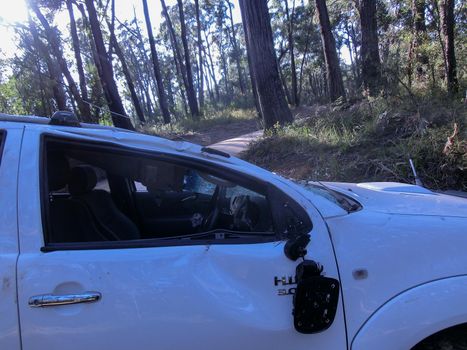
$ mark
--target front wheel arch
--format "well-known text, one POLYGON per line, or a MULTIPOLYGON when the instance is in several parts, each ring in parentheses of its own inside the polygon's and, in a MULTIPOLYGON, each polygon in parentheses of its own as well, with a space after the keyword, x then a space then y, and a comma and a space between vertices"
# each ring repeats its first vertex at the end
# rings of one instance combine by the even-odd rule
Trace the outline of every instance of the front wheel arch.
POLYGON ((463 323, 458 325, 447 328, 429 336, 414 346, 411 350, 437 350, 442 349, 451 350, 467 350, 467 323, 463 323))
POLYGON ((467 294, 467 276, 459 275, 440 279, 428 282, 407 290, 389 300, 376 311, 362 326, 353 339, 351 345, 351 350, 363 350, 368 349, 391 350, 399 349, 404 350, 411 349, 425 339, 445 329, 467 323, 467 304, 464 299, 467 294))

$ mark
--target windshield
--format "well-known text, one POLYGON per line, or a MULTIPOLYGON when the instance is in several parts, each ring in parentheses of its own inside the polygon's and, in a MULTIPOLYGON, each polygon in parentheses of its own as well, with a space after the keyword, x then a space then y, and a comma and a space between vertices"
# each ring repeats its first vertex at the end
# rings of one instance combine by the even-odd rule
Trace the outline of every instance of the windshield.
POLYGON ((357 201, 352 198, 330 188, 320 182, 313 182, 309 181, 307 182, 301 181, 297 183, 305 189, 330 201, 342 208, 348 212, 353 212, 357 211, 361 209, 361 205, 357 201))

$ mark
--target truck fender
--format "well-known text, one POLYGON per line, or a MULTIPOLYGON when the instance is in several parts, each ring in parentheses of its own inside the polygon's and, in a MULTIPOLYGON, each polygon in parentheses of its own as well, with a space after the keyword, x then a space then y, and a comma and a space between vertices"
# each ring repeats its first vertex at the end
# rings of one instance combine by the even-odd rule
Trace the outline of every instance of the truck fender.
POLYGON ((422 340, 437 332, 450 327, 467 322, 467 275, 460 275, 436 280, 425 283, 404 291, 389 300, 377 310, 373 314, 362 326, 353 339, 351 345, 351 350, 367 350, 371 349, 386 350, 406 350, 410 349, 422 340))

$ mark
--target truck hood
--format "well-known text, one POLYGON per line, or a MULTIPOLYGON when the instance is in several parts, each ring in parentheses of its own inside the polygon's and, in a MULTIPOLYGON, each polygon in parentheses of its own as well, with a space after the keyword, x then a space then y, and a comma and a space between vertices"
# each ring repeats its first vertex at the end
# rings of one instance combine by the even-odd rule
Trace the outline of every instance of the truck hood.
POLYGON ((423 187, 403 183, 385 182, 363 183, 344 183, 326 182, 325 185, 337 191, 353 198, 361 204, 365 210, 390 214, 439 216, 467 218, 467 199, 433 192, 423 187))

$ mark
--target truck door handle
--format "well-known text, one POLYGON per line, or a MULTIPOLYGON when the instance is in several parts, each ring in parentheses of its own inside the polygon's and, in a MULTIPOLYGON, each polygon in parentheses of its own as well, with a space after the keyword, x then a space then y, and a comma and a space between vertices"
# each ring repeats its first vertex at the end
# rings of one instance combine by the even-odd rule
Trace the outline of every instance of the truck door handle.
POLYGON ((101 293, 97 292, 83 292, 85 293, 75 294, 57 295, 49 294, 39 295, 30 297, 28 302, 29 306, 34 307, 41 307, 56 306, 82 303, 95 302, 101 299, 101 293))

